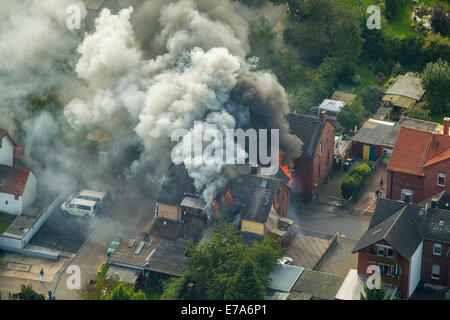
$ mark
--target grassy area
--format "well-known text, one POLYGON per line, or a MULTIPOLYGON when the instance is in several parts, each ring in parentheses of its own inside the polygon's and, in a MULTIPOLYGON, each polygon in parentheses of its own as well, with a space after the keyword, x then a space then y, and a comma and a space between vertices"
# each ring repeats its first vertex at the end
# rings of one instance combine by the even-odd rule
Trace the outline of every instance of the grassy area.
POLYGON ((355 74, 360 76, 360 81, 357 85, 350 83, 340 83, 338 89, 346 92, 353 93, 358 95, 368 86, 373 85, 377 85, 381 86, 387 79, 383 79, 381 83, 378 80, 374 71, 376 61, 369 60, 365 58, 362 63, 357 66, 355 74))
POLYGON ((14 219, 15 218, 14 216, 2 214, 0 212, 0 234, 3 234, 7 229, 14 219))
POLYGON ((436 1, 434 0, 423 0, 416 4, 412 3, 412 1, 407 1, 405 5, 401 9, 397 17, 393 20, 388 22, 386 29, 386 33, 390 34, 402 39, 410 35, 412 35, 416 32, 411 28, 412 19, 411 21, 411 14, 414 7, 420 5, 424 4, 428 6, 434 5, 436 1))

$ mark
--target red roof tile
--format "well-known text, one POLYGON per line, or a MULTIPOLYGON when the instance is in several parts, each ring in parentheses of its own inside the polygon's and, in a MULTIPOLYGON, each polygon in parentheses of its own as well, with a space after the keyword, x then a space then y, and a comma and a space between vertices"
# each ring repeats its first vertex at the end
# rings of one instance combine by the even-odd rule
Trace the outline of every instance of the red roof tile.
POLYGON ((413 129, 405 127, 401 127, 388 166, 388 170, 402 172, 417 175, 424 175, 422 167, 427 166, 446 159, 450 159, 450 136, 441 134, 436 135, 436 143, 432 145, 433 133, 413 129))
POLYGON ((31 171, 26 169, 18 168, 2 165, 0 165, 0 179, 2 183, 0 186, 0 192, 3 193, 14 194, 12 195, 20 196, 23 194, 29 175, 31 171))

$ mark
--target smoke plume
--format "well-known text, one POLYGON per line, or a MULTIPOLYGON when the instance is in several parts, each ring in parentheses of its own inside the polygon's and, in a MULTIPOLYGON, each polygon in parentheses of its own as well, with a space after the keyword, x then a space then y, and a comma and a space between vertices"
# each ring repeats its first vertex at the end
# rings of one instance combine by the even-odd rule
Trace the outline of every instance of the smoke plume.
MULTIPOLYGON (((148 1, 134 9, 130 7, 122 10, 115 16, 106 8, 100 14, 95 23, 95 31, 87 35, 77 49, 80 56, 75 69, 78 77, 84 81, 87 95, 83 98, 73 99, 65 109, 65 115, 74 126, 97 126, 109 131, 131 121, 134 125, 134 130, 145 148, 140 160, 132 165, 132 172, 140 176, 144 173, 153 176, 159 163, 170 161, 170 152, 175 145, 170 138, 175 129, 186 129, 193 136, 195 121, 202 121, 206 127, 220 131, 225 135, 225 129, 244 128, 280 128, 280 144, 290 159, 297 158, 301 148, 301 140, 289 134, 289 125, 284 117, 289 111, 285 92, 272 73, 254 70, 253 65, 246 60, 249 49, 247 41, 247 24, 232 8, 227 1, 207 1, 181 0, 177 1, 148 1)), ((224 165, 208 165, 196 159, 187 158, 184 164, 198 191, 203 193, 205 199, 209 204, 227 179, 223 174, 224 165)))

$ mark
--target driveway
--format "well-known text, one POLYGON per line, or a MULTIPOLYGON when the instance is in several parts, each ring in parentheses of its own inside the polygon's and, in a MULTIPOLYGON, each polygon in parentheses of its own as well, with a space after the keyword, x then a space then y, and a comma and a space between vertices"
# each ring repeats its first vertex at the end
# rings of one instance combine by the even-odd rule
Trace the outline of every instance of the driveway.
MULTIPOLYGON (((155 205, 156 201, 152 195, 156 195, 156 192, 150 192, 146 196, 142 195, 125 195, 116 200, 111 207, 99 221, 98 225, 90 238, 79 251, 70 264, 78 266, 81 271, 81 288, 91 279, 96 279, 99 265, 107 260, 107 249, 111 241, 117 236, 122 236, 122 238, 134 238, 137 232, 141 230, 154 216, 155 205)), ((67 288, 67 281, 70 275, 65 270, 58 281, 55 291, 56 298, 59 300, 75 300, 80 299, 79 290, 67 288)))
POLYGON ((307 235, 329 239, 336 233, 338 234, 338 242, 322 262, 317 270, 339 275, 346 275, 349 269, 357 267, 357 255, 350 253, 361 237, 367 230, 370 222, 371 216, 358 211, 350 210, 322 204, 315 201, 304 203, 299 200, 294 198, 290 202, 289 216, 299 227, 299 232, 307 235))

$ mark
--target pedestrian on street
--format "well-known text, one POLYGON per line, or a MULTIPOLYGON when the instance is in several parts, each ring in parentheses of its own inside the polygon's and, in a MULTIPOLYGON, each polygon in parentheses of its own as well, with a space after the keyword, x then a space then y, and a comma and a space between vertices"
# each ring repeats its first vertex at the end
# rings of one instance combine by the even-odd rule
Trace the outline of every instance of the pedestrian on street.
POLYGON ((382 177, 380 177, 379 184, 380 184, 380 188, 383 189, 384 182, 384 178, 382 177))
POLYGON ((40 275, 40 281, 41 283, 44 282, 44 272, 43 268, 41 268, 40 275))
POLYGON ((375 191, 376 195, 376 200, 374 201, 376 201, 380 198, 382 191, 379 189, 378 189, 375 191))

